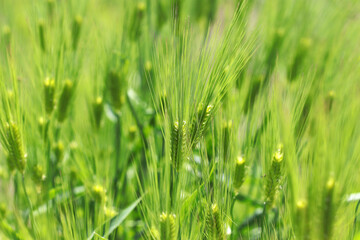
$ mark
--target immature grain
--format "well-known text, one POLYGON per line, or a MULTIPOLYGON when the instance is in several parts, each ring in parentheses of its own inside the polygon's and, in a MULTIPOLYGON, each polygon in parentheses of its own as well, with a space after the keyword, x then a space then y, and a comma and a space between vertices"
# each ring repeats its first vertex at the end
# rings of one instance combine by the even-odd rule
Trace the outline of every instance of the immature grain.
POLYGON ((173 124, 171 134, 171 158, 173 166, 178 172, 181 166, 183 161, 183 160, 186 156, 186 146, 187 136, 186 121, 183 121, 183 124, 181 125, 180 126, 178 121, 177 121, 173 124))
POLYGON ((8 151, 9 157, 9 161, 12 161, 15 165, 17 169, 20 173, 24 173, 26 164, 26 156, 23 145, 21 137, 20 132, 17 125, 13 122, 9 122, 11 123, 6 124, 5 128, 6 130, 6 143, 5 145, 8 151))
POLYGON ((277 189, 278 188, 281 176, 282 165, 283 159, 283 154, 282 145, 279 145, 279 146, 276 152, 274 153, 270 168, 268 172, 266 177, 266 181, 265 196, 266 200, 265 200, 267 205, 271 206, 273 203, 277 189))
POLYGON ((213 110, 213 105, 209 105, 205 108, 203 104, 199 104, 199 106, 196 113, 193 117, 193 118, 190 131, 190 142, 192 146, 192 148, 195 148, 201 137, 202 137, 206 130, 209 124, 213 110))
POLYGON ((77 49, 78 43, 80 36, 82 25, 83 19, 80 15, 76 15, 73 21, 72 28, 72 45, 74 50, 76 50, 77 49))
POLYGON ((98 130, 100 128, 101 122, 102 117, 104 109, 103 102, 102 96, 101 98, 100 96, 96 98, 92 105, 92 110, 94 122, 95 129, 98 130))
POLYGON ((236 160, 235 169, 233 185, 235 190, 238 190, 242 185, 244 181, 245 175, 245 160, 242 156, 238 156, 236 160))
POLYGON ((49 115, 53 112, 55 105, 55 80, 53 79, 47 78, 44 82, 43 87, 44 85, 44 95, 45 109, 47 114, 49 115))
POLYGON ((73 96, 74 90, 74 85, 72 81, 68 79, 66 79, 64 84, 58 103, 58 121, 61 123, 66 119, 69 106, 73 96))

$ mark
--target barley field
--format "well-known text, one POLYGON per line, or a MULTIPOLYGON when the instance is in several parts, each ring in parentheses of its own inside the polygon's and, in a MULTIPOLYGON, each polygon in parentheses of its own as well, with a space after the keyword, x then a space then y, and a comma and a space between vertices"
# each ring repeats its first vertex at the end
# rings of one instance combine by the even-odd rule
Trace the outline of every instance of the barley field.
POLYGON ((355 0, 33 0, 0 0, 0 239, 35 240, 128 240, 132 239, 175 240, 181 239, 240 240, 245 239, 360 240, 360 1, 355 0))

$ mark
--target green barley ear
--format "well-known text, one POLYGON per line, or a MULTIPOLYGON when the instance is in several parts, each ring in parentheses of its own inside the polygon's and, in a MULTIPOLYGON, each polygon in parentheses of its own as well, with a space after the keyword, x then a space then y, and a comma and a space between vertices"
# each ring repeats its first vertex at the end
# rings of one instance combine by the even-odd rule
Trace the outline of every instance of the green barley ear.
POLYGON ((45 121, 44 117, 39 117, 38 122, 38 128, 41 135, 42 136, 44 136, 45 132, 46 125, 46 121, 45 121))
POLYGON ((116 71, 112 70, 107 74, 107 87, 110 94, 110 99, 111 103, 115 110, 119 111, 125 102, 125 98, 122 92, 123 92, 124 84, 124 80, 116 71))
POLYGON ((267 70, 266 75, 264 78, 267 82, 268 80, 270 75, 275 65, 277 57, 282 45, 284 39, 285 33, 285 29, 281 27, 279 28, 277 28, 274 33, 273 40, 271 47, 269 48, 269 52, 267 56, 266 63, 267 61, 267 70))
POLYGON ((208 105, 205 109, 203 104, 201 103, 200 103, 196 113, 192 121, 190 133, 190 142, 192 146, 192 148, 195 148, 200 139, 206 131, 209 124, 209 121, 213 112, 214 106, 212 105, 208 105))
POLYGON ((97 97, 93 103, 92 106, 92 110, 94 121, 94 125, 97 131, 99 129, 101 124, 101 120, 104 110, 103 101, 102 97, 97 97))
POLYGON ((16 167, 15 163, 12 159, 10 155, 11 154, 6 154, 6 160, 8 168, 8 169, 11 175, 14 171, 15 171, 16 167))
POLYGON ((49 18, 52 19, 53 15, 54 15, 55 1, 56 0, 47 0, 47 9, 49 18))
POLYGON ((325 188, 323 203, 323 238, 324 240, 328 240, 332 238, 332 232, 335 214, 334 203, 334 195, 335 181, 332 177, 327 182, 325 188))
POLYGON ((38 21, 38 30, 39 36, 40 46, 43 52, 44 51, 45 53, 46 49, 45 32, 45 24, 44 19, 43 21, 42 19, 38 21))
POLYGON ((38 165, 33 166, 32 171, 32 176, 31 174, 32 179, 36 185, 39 185, 45 180, 46 176, 45 176, 43 167, 41 165, 37 164, 38 165))
POLYGON ((58 103, 58 120, 61 124, 66 118, 68 109, 73 95, 74 89, 74 85, 72 81, 67 79, 64 84, 58 103))
POLYGON ((208 209, 206 213, 205 226, 205 228, 203 236, 204 236, 203 238, 204 240, 206 239, 210 240, 215 239, 216 230, 215 229, 214 217, 212 211, 211 207, 209 208, 208 206, 208 209))
POLYGON ((64 152, 65 148, 63 143, 60 141, 58 142, 53 146, 53 150, 55 157, 56 163, 58 164, 63 160, 64 156, 64 152))
POLYGON ((44 82, 43 87, 44 85, 44 93, 45 109, 47 114, 50 115, 51 115, 55 106, 55 81, 56 80, 47 78, 44 82))
POLYGON ((279 144, 277 151, 274 153, 270 168, 267 174, 266 179, 265 195, 266 199, 266 204, 270 206, 272 205, 275 198, 275 195, 280 181, 281 175, 282 166, 283 158, 283 149, 282 144, 279 144))
POLYGON ((306 200, 299 200, 296 204, 296 210, 295 229, 295 233, 297 238, 300 239, 311 239, 309 238, 310 234, 310 231, 308 215, 308 204, 306 200))
POLYGON ((222 240, 227 239, 225 238, 223 222, 220 215, 220 211, 217 204, 216 203, 211 206, 211 208, 213 217, 215 225, 217 239, 222 240))
POLYGON ((163 212, 160 216, 160 222, 161 240, 168 240, 169 232, 168 221, 168 217, 167 213, 165 213, 163 212))
POLYGON ((173 124, 171 134, 171 158, 173 166, 177 171, 179 171, 186 153, 186 142, 187 138, 186 121, 183 121, 183 123, 180 127, 178 121, 177 121, 173 124))
POLYGON ((327 113, 328 112, 330 112, 332 108, 334 100, 336 96, 335 91, 331 90, 331 92, 330 90, 325 100, 325 105, 327 113))
POLYGON ((19 172, 23 174, 25 170, 26 162, 26 154, 24 151, 23 143, 22 142, 20 132, 17 125, 15 123, 11 122, 11 123, 6 125, 6 140, 7 142, 6 147, 8 151, 9 155, 9 161, 12 161, 15 165, 19 172))
POLYGON ((312 45, 312 39, 310 38, 301 38, 299 44, 299 45, 295 54, 295 56, 291 66, 290 65, 289 74, 289 78, 290 80, 296 78, 299 73, 300 68, 303 63, 308 52, 312 45))
POLYGON ((129 35, 132 40, 136 40, 140 37, 141 33, 141 29, 142 23, 144 16, 146 8, 146 6, 144 2, 139 2, 134 10, 133 15, 131 21, 130 31, 129 35))
POLYGON ((9 26, 5 25, 2 29, 2 38, 4 43, 7 48, 9 48, 11 41, 11 30, 9 26))
POLYGON ((170 240, 176 240, 177 238, 176 225, 175 221, 176 217, 174 214, 170 214, 168 219, 169 219, 170 235, 170 240))
POLYGON ((95 202, 102 203, 106 202, 107 198, 106 197, 106 190, 100 185, 96 184, 91 187, 91 195, 95 202))
POLYGON ((78 45, 78 43, 80 36, 81 30, 83 19, 80 15, 78 15, 74 18, 72 26, 72 44, 73 50, 76 50, 78 45))
POLYGON ((230 139, 232 126, 232 122, 231 120, 226 122, 223 125, 223 130, 222 128, 223 134, 223 155, 224 161, 228 161, 227 160, 229 156, 229 149, 231 142, 230 144, 231 137, 230 139))
POLYGON ((235 172, 234 177, 233 185, 235 189, 236 190, 240 189, 244 181, 245 175, 245 160, 242 156, 238 156, 236 160, 235 172))
POLYGON ((137 128, 135 125, 133 125, 129 127, 128 134, 128 138, 130 142, 133 142, 134 141, 136 136, 137 128))
POLYGON ((160 233, 157 228, 153 227, 152 226, 149 230, 149 238, 153 240, 160 240, 160 233))
POLYGON ((163 240, 176 240, 177 238, 176 230, 175 219, 176 218, 174 214, 168 214, 163 212, 160 216, 160 224, 161 234, 160 239, 163 240))

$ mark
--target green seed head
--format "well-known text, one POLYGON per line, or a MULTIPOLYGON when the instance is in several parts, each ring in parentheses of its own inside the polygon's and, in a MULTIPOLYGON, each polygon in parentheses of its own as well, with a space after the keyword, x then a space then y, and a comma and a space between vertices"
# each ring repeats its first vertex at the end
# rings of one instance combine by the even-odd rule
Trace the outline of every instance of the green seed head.
POLYGON ((35 165, 32 169, 32 180, 33 180, 35 184, 39 185, 40 184, 44 181, 46 177, 44 173, 43 167, 40 165, 39 164, 35 165))
POLYGON ((47 2, 48 14, 50 18, 53 16, 54 12, 55 4, 55 0, 47 0, 47 2))
POLYGON ((102 97, 98 96, 93 103, 92 107, 93 111, 93 116, 95 129, 97 130, 99 129, 101 124, 101 120, 103 113, 104 110, 103 101, 102 97))
POLYGON ((44 93, 45 109, 47 114, 50 115, 52 112, 55 106, 55 81, 56 80, 47 78, 44 82, 43 87, 44 85, 44 93))
POLYGON ((156 240, 160 240, 160 231, 159 233, 158 229, 153 226, 154 227, 151 227, 149 231, 150 239, 156 240))
POLYGON ((245 160, 243 157, 239 156, 238 156, 236 160, 235 173, 234 177, 234 181, 233 185, 235 189, 239 189, 242 185, 244 181, 245 175, 245 160))
POLYGON ((95 201, 99 203, 102 203, 106 201, 106 190, 100 185, 96 184, 92 186, 91 191, 92 196, 95 201))
POLYGON ((78 49, 77 48, 80 35, 83 19, 80 15, 76 15, 78 16, 75 16, 72 27, 72 45, 74 50, 78 49))
POLYGON ((175 220, 176 218, 174 214, 168 214, 164 212, 160 215, 160 224, 161 234, 160 239, 163 240, 176 240, 177 238, 176 229, 176 225, 175 220))
POLYGON ((117 72, 113 70, 110 70, 107 76, 107 88, 110 95, 110 99, 111 103, 115 110, 119 111, 125 102, 125 98, 123 94, 125 82, 122 76, 117 72))
POLYGON ((8 151, 9 157, 9 161, 12 161, 16 167, 19 171, 19 172, 24 173, 26 164, 26 154, 24 150, 21 137, 20 132, 16 124, 12 122, 11 123, 6 125, 6 137, 7 142, 6 146, 8 151))
POLYGON ((129 139, 130 141, 134 141, 135 137, 136 137, 137 127, 134 125, 133 125, 129 127, 128 133, 129 139))
POLYGON ((230 120, 223 124, 223 130, 222 128, 223 134, 223 155, 224 161, 227 161, 229 157, 229 153, 230 149, 229 150, 231 143, 231 137, 232 125, 232 121, 230 120))
POLYGON ((7 47, 10 46, 11 38, 11 30, 9 26, 5 25, 2 29, 2 35, 3 41, 7 47))
POLYGON ((194 148, 195 148, 200 139, 204 134, 209 124, 213 110, 213 105, 208 105, 204 110, 204 106, 201 102, 198 107, 197 111, 192 121, 190 133, 190 141, 193 149, 194 148))
POLYGON ((333 90, 329 91, 327 97, 326 95, 325 103, 327 112, 330 112, 332 108, 334 100, 336 96, 335 92, 336 91, 333 90))
POLYGON ((182 126, 180 126, 178 121, 177 121, 173 124, 172 128, 171 143, 171 157, 172 163, 174 168, 178 171, 182 165, 183 160, 186 156, 186 147, 187 141, 186 143, 187 137, 187 128, 186 121, 183 121, 183 122, 182 126))
POLYGON ((217 204, 216 203, 211 206, 212 214, 214 219, 215 227, 216 231, 217 239, 221 239, 221 240, 225 239, 224 229, 223 222, 220 215, 220 211, 217 204))
POLYGON ((331 177, 332 178, 329 178, 325 185, 324 197, 323 202, 323 220, 322 224, 323 228, 322 235, 323 233, 323 239, 331 239, 332 235, 332 233, 335 217, 335 210, 334 191, 335 187, 336 183, 335 184, 335 179, 331 177))
POLYGON ((46 49, 45 32, 45 24, 44 19, 43 21, 42 19, 38 21, 38 28, 39 38, 40 46, 43 52, 44 51, 45 53, 46 49))
POLYGON ((66 118, 70 103, 73 96, 74 89, 74 85, 72 81, 67 79, 64 84, 58 103, 58 120, 61 124, 66 118))
POLYGON ((266 177, 266 185, 265 189, 266 203, 271 206, 272 205, 275 198, 275 195, 281 179, 281 171, 282 167, 283 155, 282 145, 279 145, 275 153, 274 153, 270 168, 268 173, 266 177))
POLYGON ((56 163, 58 163, 62 162, 62 161, 64 157, 64 152, 65 148, 63 143, 60 141, 56 143, 53 148, 54 153, 56 161, 56 163))
POLYGON ((139 2, 141 3, 138 3, 133 13, 129 29, 130 30, 129 34, 131 39, 134 40, 138 39, 140 37, 141 33, 142 20, 143 20, 145 13, 146 8, 146 4, 143 2, 139 2))

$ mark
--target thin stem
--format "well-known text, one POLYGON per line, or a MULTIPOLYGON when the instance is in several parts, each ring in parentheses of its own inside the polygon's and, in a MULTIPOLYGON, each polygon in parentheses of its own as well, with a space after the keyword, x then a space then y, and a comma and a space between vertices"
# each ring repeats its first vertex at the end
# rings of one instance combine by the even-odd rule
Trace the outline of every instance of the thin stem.
POLYGON ((22 175, 22 185, 24 193, 28 203, 30 218, 32 230, 32 234, 34 237, 36 230, 36 226, 33 213, 33 209, 32 206, 31 201, 27 193, 25 185, 25 178, 23 173, 22 175))
POLYGON ((119 178, 120 172, 119 166, 120 158, 121 139, 121 129, 122 131, 121 124, 121 118, 120 114, 116 113, 115 112, 116 117, 115 130, 115 138, 114 142, 115 154, 115 173, 113 185, 114 193, 114 197, 116 197, 117 193, 117 183, 119 178))
POLYGON ((136 124, 140 133, 142 139, 144 144, 145 150, 149 149, 148 148, 148 143, 145 136, 143 129, 143 126, 140 121, 132 104, 130 98, 128 94, 126 94, 127 101, 126 101, 128 104, 131 112, 136 122, 136 124))

